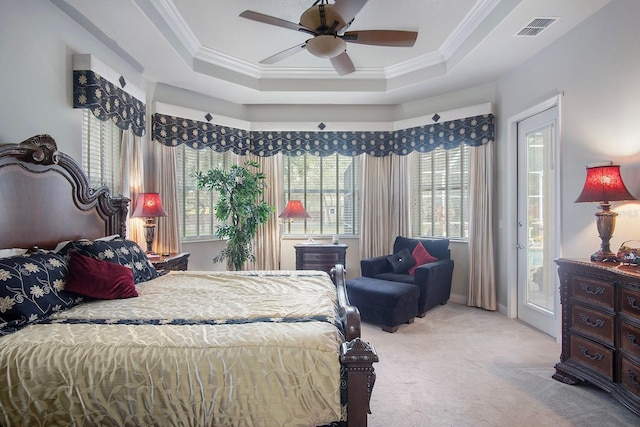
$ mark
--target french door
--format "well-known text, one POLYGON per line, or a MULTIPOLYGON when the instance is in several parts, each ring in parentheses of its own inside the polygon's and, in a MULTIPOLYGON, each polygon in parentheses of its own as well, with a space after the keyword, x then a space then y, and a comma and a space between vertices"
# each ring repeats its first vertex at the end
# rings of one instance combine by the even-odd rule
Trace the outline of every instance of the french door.
POLYGON ((557 198, 559 183, 559 176, 556 165, 558 133, 558 107, 555 106, 519 122, 517 143, 518 155, 517 262, 518 318, 536 328, 554 337, 559 335, 559 293, 557 275, 554 261, 559 253, 558 207, 557 198))

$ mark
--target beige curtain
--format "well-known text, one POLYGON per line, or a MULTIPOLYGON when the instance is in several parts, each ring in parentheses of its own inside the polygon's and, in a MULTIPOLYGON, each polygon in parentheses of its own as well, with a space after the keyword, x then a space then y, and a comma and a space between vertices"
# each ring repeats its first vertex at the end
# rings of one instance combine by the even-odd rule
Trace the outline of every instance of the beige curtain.
POLYGON ((283 163, 281 154, 267 157, 260 157, 249 154, 244 159, 242 163, 247 160, 255 160, 260 164, 259 168, 266 176, 267 187, 264 194, 264 199, 274 210, 268 222, 258 228, 258 232, 253 243, 255 262, 247 262, 246 268, 256 270, 275 270, 279 269, 280 263, 280 250, 281 228, 277 217, 283 206, 283 198, 282 191, 283 163))
POLYGON ((470 162, 469 197, 470 213, 469 224, 469 280, 467 305, 496 311, 496 299, 494 253, 493 245, 492 204, 493 143, 490 142, 481 146, 471 147, 470 162))
POLYGON ((167 217, 156 218, 156 232, 153 244, 153 250, 158 253, 181 253, 181 244, 179 230, 179 212, 176 185, 177 170, 176 163, 176 150, 170 147, 157 143, 152 143, 153 172, 150 191, 155 191, 159 193, 164 208, 168 215, 167 217))
POLYGON ((138 194, 143 191, 144 185, 144 178, 142 138, 135 135, 131 129, 122 132, 122 136, 120 165, 121 177, 122 195, 130 199, 127 228, 127 238, 139 244, 142 248, 146 248, 143 228, 144 218, 131 218, 135 205, 138 194))
POLYGON ((410 157, 393 155, 382 157, 375 157, 367 155, 361 155, 362 169, 361 188, 360 259, 383 255, 391 253, 393 242, 398 235, 411 236, 411 182, 410 157))

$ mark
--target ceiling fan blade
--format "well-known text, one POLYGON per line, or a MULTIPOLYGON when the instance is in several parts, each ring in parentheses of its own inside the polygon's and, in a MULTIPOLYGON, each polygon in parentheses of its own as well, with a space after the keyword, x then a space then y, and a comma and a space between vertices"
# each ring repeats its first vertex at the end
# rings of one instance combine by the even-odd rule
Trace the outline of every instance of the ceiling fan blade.
POLYGON ((417 38, 418 33, 413 31, 389 30, 367 30, 363 31, 347 31, 342 38, 347 42, 371 45, 384 46, 390 46, 409 47, 413 46, 417 38))
POLYGON ((297 45, 282 51, 263 60, 259 63, 266 64, 273 64, 304 50, 305 50, 306 42, 299 45, 297 45))
POLYGON ((347 26, 351 23, 357 14, 364 6, 368 0, 335 0, 335 4, 333 6, 333 11, 337 13, 344 21, 347 26))
POLYGON ((351 73, 355 71, 355 67, 352 61, 346 51, 339 55, 330 59, 333 66, 339 75, 346 75, 351 73))
POLYGON ((248 19, 267 24, 303 32, 316 35, 314 31, 301 25, 282 19, 250 10, 246 10, 238 16, 248 19))

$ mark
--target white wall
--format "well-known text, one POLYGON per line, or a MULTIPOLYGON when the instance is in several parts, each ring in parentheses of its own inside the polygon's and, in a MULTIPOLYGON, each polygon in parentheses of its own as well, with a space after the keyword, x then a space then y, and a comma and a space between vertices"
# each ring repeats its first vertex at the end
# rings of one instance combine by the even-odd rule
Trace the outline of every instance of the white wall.
POLYGON ((0 5, 0 92, 2 99, 0 103, 0 143, 19 142, 36 134, 47 133, 56 139, 59 149, 77 159, 81 157, 82 110, 72 108, 72 55, 76 53, 90 53, 122 74, 129 81, 139 88, 145 88, 145 83, 140 74, 105 47, 51 3, 44 0, 3 0, 0 5))
MULTIPOLYGON (((513 159, 507 157, 508 145, 516 142, 507 140, 507 120, 562 91, 561 106, 561 199, 562 257, 586 258, 598 249, 600 243, 595 224, 596 204, 573 203, 583 188, 586 164, 601 160, 610 160, 621 165, 622 177, 633 196, 640 197, 640 40, 637 23, 640 13, 640 0, 614 0, 579 26, 516 70, 500 79, 496 84, 497 125, 497 165, 495 173, 498 191, 496 226, 499 269, 498 298, 503 310, 507 303, 507 266, 514 260, 510 255, 516 250, 506 243, 506 228, 516 220, 508 217, 509 207, 515 201, 507 191, 509 179, 506 173, 513 159)), ((613 203, 613 209, 620 213, 611 246, 614 251, 627 239, 640 239, 640 205, 636 203, 613 203)))

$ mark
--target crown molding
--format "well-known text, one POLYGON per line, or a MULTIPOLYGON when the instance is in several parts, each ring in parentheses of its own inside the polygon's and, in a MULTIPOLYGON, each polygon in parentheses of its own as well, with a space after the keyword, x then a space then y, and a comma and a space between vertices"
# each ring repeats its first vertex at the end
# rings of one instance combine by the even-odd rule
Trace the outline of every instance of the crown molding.
POLYGON ((449 59, 463 44, 490 14, 503 0, 479 0, 472 8, 450 35, 443 43, 438 50, 445 61, 449 59))
POLYGON ((155 25, 163 26, 162 33, 170 32, 180 45, 179 47, 173 46, 179 51, 188 52, 191 60, 186 62, 192 67, 199 61, 213 67, 199 67, 197 71, 218 78, 225 78, 215 74, 217 67, 257 80, 268 79, 342 79, 379 79, 383 80, 396 79, 408 74, 441 65, 443 70, 447 69, 447 62, 499 4, 505 0, 479 0, 452 33, 443 43, 438 50, 388 67, 359 69, 348 76, 338 76, 332 67, 313 68, 285 67, 272 68, 254 64, 202 45, 179 12, 172 0, 135 0, 142 10, 155 25), (162 18, 162 23, 149 14, 150 7, 162 18))
POLYGON ((170 32, 179 42, 182 48, 193 57, 200 51, 202 47, 200 42, 176 7, 172 0, 134 0, 142 11, 161 32, 163 34, 170 32), (156 12, 162 20, 159 23, 157 17, 150 14, 151 9, 156 12))

